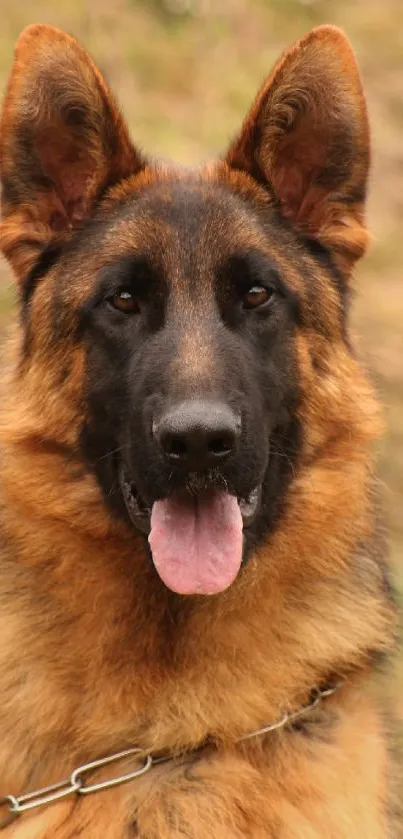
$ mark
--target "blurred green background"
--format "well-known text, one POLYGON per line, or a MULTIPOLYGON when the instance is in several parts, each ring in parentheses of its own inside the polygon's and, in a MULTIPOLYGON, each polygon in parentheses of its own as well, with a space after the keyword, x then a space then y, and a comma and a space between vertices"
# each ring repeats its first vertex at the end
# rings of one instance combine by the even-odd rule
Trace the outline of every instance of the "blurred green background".
MULTIPOLYGON (((240 123, 257 90, 279 53, 313 26, 325 22, 344 27, 358 55, 368 100, 373 136, 373 165, 369 207, 369 224, 373 237, 372 250, 357 270, 354 326, 385 405, 388 433, 380 448, 381 475, 384 481, 391 538, 391 550, 399 586, 403 592, 403 334, 403 88, 403 0, 235 0, 52 0, 0 0, 0 85, 3 89, 11 66, 14 43, 23 26, 35 22, 50 22, 76 35, 90 51, 120 100, 136 142, 153 155, 175 158, 184 163, 194 163, 223 150, 240 123)), ((6 264, 0 263, 0 323, 7 324, 13 301, 12 280, 6 264)))

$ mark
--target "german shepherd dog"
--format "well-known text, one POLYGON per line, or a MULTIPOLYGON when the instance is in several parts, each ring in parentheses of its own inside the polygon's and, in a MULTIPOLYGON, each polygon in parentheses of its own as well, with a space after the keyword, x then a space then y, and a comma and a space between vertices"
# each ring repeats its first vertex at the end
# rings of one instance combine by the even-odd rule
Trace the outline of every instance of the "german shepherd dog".
POLYGON ((347 318, 353 266, 366 249, 364 206, 369 163, 369 136, 365 102, 354 55, 344 34, 329 25, 316 28, 285 53, 264 85, 227 155, 194 171, 149 161, 130 141, 124 121, 99 71, 74 39, 49 26, 34 25, 21 35, 3 109, 1 148, 2 208, 1 246, 17 279, 21 315, 8 343, 1 414, 0 715, 0 839, 390 839, 403 836, 392 798, 393 767, 380 710, 367 682, 394 642, 395 621, 372 473, 371 444, 382 430, 375 397, 351 346, 347 318))

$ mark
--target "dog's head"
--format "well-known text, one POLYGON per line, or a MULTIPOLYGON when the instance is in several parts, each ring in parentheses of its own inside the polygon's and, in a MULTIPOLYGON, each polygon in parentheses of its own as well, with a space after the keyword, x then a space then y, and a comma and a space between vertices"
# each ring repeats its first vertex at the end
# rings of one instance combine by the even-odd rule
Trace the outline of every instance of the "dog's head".
POLYGON ((166 585, 179 593, 213 593, 224 589, 235 579, 243 558, 277 523, 298 470, 351 416, 351 360, 345 322, 349 280, 353 264, 366 247, 362 214, 369 161, 368 127, 364 99, 354 56, 344 35, 333 27, 318 27, 283 56, 259 94, 239 136, 223 159, 193 172, 150 162, 131 144, 124 122, 98 70, 76 41, 51 27, 34 25, 21 35, 4 107, 1 146, 3 221, 0 243, 18 278, 23 329, 18 374, 30 406, 31 424, 56 443, 68 446, 93 469, 110 509, 149 541, 155 566, 166 585))

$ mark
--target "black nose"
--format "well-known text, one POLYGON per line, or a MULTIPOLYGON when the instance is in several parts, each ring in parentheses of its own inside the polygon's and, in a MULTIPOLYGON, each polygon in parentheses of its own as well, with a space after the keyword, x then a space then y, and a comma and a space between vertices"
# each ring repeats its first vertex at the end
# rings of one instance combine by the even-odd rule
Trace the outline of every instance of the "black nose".
POLYGON ((166 457, 171 463, 183 466, 192 471, 198 471, 218 464, 235 453, 241 431, 241 420, 228 405, 217 402, 194 400, 189 400, 173 408, 165 415, 155 427, 154 434, 166 457))

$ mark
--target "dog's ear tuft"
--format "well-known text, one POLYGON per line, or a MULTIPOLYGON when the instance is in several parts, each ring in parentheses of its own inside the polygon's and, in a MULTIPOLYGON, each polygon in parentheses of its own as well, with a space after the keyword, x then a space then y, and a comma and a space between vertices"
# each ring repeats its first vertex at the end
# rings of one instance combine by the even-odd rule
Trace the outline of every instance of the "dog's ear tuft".
POLYGON ((315 238, 338 258, 347 270, 364 252, 367 242, 363 213, 369 165, 369 133, 366 107, 356 60, 348 40, 340 30, 331 26, 320 26, 310 32, 282 57, 259 94, 244 124, 240 135, 230 148, 226 160, 231 167, 246 172, 271 190, 284 218, 297 226, 302 234, 315 238))
POLYGON ((3 221, 0 242, 3 251, 11 263, 22 287, 25 278, 45 248, 57 241, 64 241, 75 227, 90 215, 96 200, 105 188, 138 171, 144 166, 141 157, 130 142, 127 130, 116 105, 101 75, 87 54, 73 38, 48 25, 33 25, 24 30, 16 46, 15 60, 4 103, 1 128, 0 161, 3 221))

